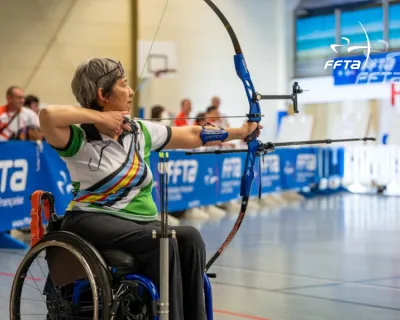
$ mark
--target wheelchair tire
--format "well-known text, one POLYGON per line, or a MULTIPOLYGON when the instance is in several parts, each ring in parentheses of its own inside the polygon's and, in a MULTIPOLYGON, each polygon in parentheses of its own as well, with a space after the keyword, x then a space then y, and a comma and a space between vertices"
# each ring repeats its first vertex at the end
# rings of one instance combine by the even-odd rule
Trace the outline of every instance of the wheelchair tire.
POLYGON ((110 281, 111 277, 107 269, 105 270, 104 265, 99 261, 97 253, 90 248, 85 241, 81 241, 78 237, 68 233, 61 231, 46 234, 43 239, 29 250, 19 266, 13 281, 11 292, 9 308, 10 312, 10 320, 20 320, 20 303, 23 284, 30 266, 34 260, 42 250, 52 247, 58 247, 67 250, 74 255, 77 260, 81 263, 86 273, 92 294, 93 302, 93 320, 110 320, 110 309, 112 302, 111 282, 110 281), (101 317, 99 310, 100 304, 102 306, 101 317))

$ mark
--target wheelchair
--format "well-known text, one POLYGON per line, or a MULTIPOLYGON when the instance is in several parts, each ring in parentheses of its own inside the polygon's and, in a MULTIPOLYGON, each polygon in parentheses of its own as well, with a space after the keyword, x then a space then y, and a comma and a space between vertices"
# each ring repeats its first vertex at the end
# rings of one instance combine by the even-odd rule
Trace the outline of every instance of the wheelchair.
MULTIPOLYGON (((158 289, 151 280, 144 275, 144 267, 138 259, 126 252, 119 250, 98 250, 90 243, 81 237, 73 233, 61 230, 62 217, 56 215, 54 208, 54 197, 50 192, 36 191, 33 195, 38 196, 40 207, 31 209, 31 247, 20 263, 12 285, 9 310, 11 320, 20 320, 22 315, 20 305, 22 293, 22 286, 28 277, 28 270, 33 261, 41 254, 49 270, 49 274, 45 279, 44 288, 40 291, 44 294, 45 314, 45 320, 89 319, 98 320, 160 320, 160 298, 158 289), (45 217, 47 221, 47 228, 45 232, 42 221, 42 201, 44 205, 45 217)), ((207 319, 212 320, 213 316, 212 296, 210 278, 216 276, 212 274, 204 274, 204 291, 207 319)))

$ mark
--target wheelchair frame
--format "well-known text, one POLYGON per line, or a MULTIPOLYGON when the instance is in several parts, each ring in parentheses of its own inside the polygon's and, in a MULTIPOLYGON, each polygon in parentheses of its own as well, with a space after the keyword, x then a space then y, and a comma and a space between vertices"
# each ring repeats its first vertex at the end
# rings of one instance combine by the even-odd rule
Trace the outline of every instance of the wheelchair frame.
MULTIPOLYGON (((124 280, 131 281, 135 281, 143 286, 147 289, 150 294, 153 307, 157 306, 160 301, 160 296, 158 290, 151 280, 147 277, 143 275, 137 274, 128 274, 123 276, 124 280)), ((207 320, 213 320, 213 315, 212 292, 211 283, 207 274, 204 274, 204 290, 207 320)), ((76 280, 75 285, 73 296, 73 303, 78 305, 81 291, 90 286, 89 281, 85 280, 76 280)), ((160 317, 157 315, 153 316, 153 320, 160 320, 160 317)), ((118 298, 119 294, 118 291, 115 296, 118 298)))
MULTIPOLYGON (((89 288, 93 289, 96 287, 93 281, 96 270, 101 284, 108 288, 100 288, 106 295, 101 299, 108 299, 110 303, 104 308, 111 320, 114 320, 125 293, 129 292, 129 284, 136 283, 144 287, 150 295, 152 320, 169 320, 168 281, 169 268, 168 261, 168 241, 170 237, 175 237, 175 230, 168 231, 168 210, 167 206, 168 200, 168 155, 161 152, 158 170, 161 176, 161 233, 157 234, 156 230, 152 231, 153 238, 160 237, 160 292, 150 278, 141 274, 131 273, 119 270, 114 266, 107 264, 100 251, 87 241, 74 233, 63 231, 53 227, 53 222, 57 223, 59 220, 54 210, 55 206, 54 196, 49 192, 37 190, 31 196, 32 207, 31 214, 32 218, 31 227, 31 248, 21 263, 17 271, 12 287, 10 303, 10 320, 19 319, 15 309, 19 307, 19 302, 15 303, 13 296, 20 294, 21 288, 19 282, 26 272, 24 263, 29 262, 39 249, 53 246, 67 248, 68 254, 58 252, 46 254, 50 271, 52 268, 56 280, 52 282, 58 286, 73 284, 72 301, 72 306, 79 306, 80 299, 83 291, 89 288), (74 271, 67 270, 69 266, 55 262, 56 258, 65 257, 75 255, 76 259, 78 250, 80 255, 79 259, 86 263, 84 268, 75 267, 74 271), (44 211, 49 229, 45 235, 42 220, 42 200, 44 204, 44 211), (83 269, 89 273, 89 280, 82 280, 83 269), (111 293, 115 283, 118 287, 115 293, 111 293)), ((216 274, 204 273, 204 294, 207 320, 213 320, 213 303, 211 282, 208 278, 215 278, 216 274)), ((95 307, 99 305, 98 296, 96 291, 93 303, 95 307)), ((98 320, 98 310, 94 312, 94 320, 98 320)))

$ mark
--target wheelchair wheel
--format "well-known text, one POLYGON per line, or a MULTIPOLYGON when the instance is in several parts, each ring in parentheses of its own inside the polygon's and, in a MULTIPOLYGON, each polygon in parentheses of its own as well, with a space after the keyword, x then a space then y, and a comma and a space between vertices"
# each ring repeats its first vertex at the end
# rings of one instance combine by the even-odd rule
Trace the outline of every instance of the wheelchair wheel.
POLYGON ((30 249, 22 261, 17 271, 12 285, 10 301, 10 320, 33 319, 60 320, 80 319, 109 320, 109 316, 112 299, 110 280, 107 272, 99 261, 95 253, 82 241, 68 234, 60 232, 46 234, 43 239, 30 249), (38 265, 39 277, 32 274, 29 270, 37 259, 42 260, 38 265), (45 296, 36 300, 31 298, 33 291, 37 291, 45 296), (27 309, 21 306, 21 301, 29 300, 27 309), (42 308, 33 307, 34 301, 43 304, 42 308), (46 276, 44 270, 47 266, 50 273, 46 276), (29 289, 23 291, 24 283, 29 289), (28 299, 24 297, 28 293, 28 299), (59 260, 59 256, 64 258, 59 260), (39 285, 43 285, 42 290, 39 285))
POLYGON ((157 305, 152 302, 150 294, 142 283, 138 282, 134 280, 121 281, 119 287, 115 295, 118 301, 118 310, 116 314, 116 320, 151 320, 155 316, 157 316, 157 305))

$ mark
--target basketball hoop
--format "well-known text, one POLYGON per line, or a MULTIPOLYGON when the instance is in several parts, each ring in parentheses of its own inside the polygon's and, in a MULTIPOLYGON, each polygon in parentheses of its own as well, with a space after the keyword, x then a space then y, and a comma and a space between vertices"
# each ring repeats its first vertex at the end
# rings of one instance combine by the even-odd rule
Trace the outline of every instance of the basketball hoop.
POLYGON ((162 77, 163 75, 171 73, 175 73, 177 71, 174 69, 158 69, 160 70, 153 71, 154 76, 157 78, 162 77))
MULTIPOLYGON (((177 71, 174 69, 158 69, 160 70, 151 71, 151 75, 152 73, 154 76, 154 78, 158 79, 164 76, 165 75, 174 73, 177 71)), ((138 90, 141 90, 149 83, 150 77, 143 77, 141 80, 139 85, 138 86, 138 90)))

